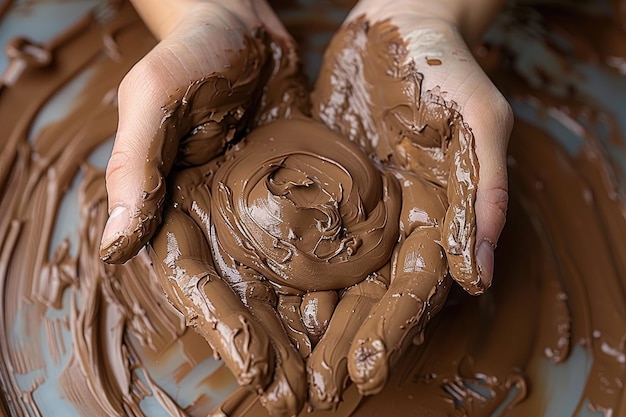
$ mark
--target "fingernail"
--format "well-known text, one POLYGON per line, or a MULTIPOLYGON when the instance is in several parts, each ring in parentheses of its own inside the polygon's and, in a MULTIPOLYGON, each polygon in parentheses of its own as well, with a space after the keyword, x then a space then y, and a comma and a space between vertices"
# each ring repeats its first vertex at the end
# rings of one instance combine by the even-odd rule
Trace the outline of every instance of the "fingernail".
POLYGON ((493 276, 494 262, 494 245, 487 240, 483 240, 478 249, 476 255, 476 259, 478 270, 479 277, 486 288, 490 287, 492 280, 493 276))
POLYGON ((101 250, 107 248, 117 240, 120 236, 124 234, 130 223, 130 214, 128 208, 121 206, 116 206, 110 214, 105 226, 102 237, 100 246, 101 250))

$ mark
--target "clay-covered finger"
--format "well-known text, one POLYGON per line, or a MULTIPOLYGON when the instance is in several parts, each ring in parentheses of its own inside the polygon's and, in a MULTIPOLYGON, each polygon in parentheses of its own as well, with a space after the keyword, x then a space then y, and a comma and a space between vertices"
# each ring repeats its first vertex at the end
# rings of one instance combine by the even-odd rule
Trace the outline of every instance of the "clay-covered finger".
POLYGON ((285 330, 291 342, 299 352, 301 357, 305 359, 309 356, 312 350, 312 342, 309 337, 308 333, 301 319, 300 310, 302 302, 302 297, 298 295, 287 295, 281 294, 278 301, 277 310, 282 321, 285 330))
POLYGON ((305 293, 302 297, 302 301, 300 305, 300 318, 313 345, 317 344, 326 331, 337 304, 339 295, 337 291, 331 290, 326 291, 312 291, 305 293))
POLYGON ((470 125, 475 139, 476 155, 480 163, 474 208, 476 220, 476 237, 475 250, 477 271, 482 282, 486 288, 490 286, 493 277, 494 257, 494 250, 506 220, 508 200, 508 181, 506 160, 508 139, 512 129, 513 118, 511 108, 504 98, 498 94, 493 99, 483 102, 485 108, 476 106, 468 108, 466 120, 471 121, 470 117, 477 118, 481 113, 490 115, 482 124, 474 123, 470 125))
POLYGON ((337 406, 348 383, 347 357, 350 346, 357 331, 374 306, 386 292, 386 280, 375 272, 363 281, 346 290, 334 311, 326 332, 313 351, 307 362, 307 373, 309 381, 309 403, 313 409, 322 410, 332 410, 337 406))
POLYGON ((390 370, 397 359, 412 340, 423 331, 425 325, 429 320, 441 307, 449 289, 450 280, 447 276, 445 259, 442 249, 436 242, 439 231, 435 228, 416 229, 403 243, 394 259, 395 275, 387 291, 360 328, 355 336, 348 355, 348 368, 350 376, 362 395, 371 395, 380 392, 386 383, 390 370))
POLYGON ((449 205, 443 226, 442 237, 442 243, 447 255, 450 271, 455 280, 467 291, 472 294, 481 294, 484 290, 484 285, 479 276, 475 258, 476 240, 476 221, 475 208, 479 166, 475 151, 474 138, 470 129, 459 120, 448 150, 448 155, 450 167, 447 191, 449 205))
POLYGON ((162 227, 152 241, 149 248, 158 278, 170 301, 186 318, 188 324, 206 339, 215 351, 219 353, 235 376, 239 384, 248 386, 257 391, 263 390, 270 383, 274 369, 274 352, 267 333, 252 316, 236 294, 232 290, 216 273, 211 260, 208 244, 201 231, 193 220, 179 210, 172 209, 167 212, 162 227))
POLYGON ((265 389, 259 393, 261 402, 272 417, 291 417, 297 415, 303 407, 306 397, 306 383, 304 363, 298 351, 291 343, 276 311, 277 301, 275 293, 268 283, 260 275, 257 279, 247 279, 239 284, 237 290, 243 297, 244 302, 270 339, 276 356, 276 366, 273 370, 273 379, 265 389))

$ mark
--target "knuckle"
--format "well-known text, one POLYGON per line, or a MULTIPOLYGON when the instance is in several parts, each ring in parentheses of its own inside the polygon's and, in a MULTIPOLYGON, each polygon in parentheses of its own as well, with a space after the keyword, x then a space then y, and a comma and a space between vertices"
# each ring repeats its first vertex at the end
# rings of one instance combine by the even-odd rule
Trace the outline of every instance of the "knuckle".
POLYGON ((496 87, 492 85, 488 100, 484 101, 484 105, 481 111, 484 116, 489 118, 493 124, 501 129, 505 129, 509 131, 511 130, 513 119, 513 111, 509 102, 506 98, 496 87))
POLYGON ((127 174, 131 166, 132 159, 127 152, 119 151, 114 150, 109 160, 107 165, 105 174, 107 181, 118 179, 117 180, 123 179, 127 174))
POLYGON ((121 101, 127 100, 136 100, 137 96, 142 97, 142 102, 148 101, 152 101, 159 96, 164 94, 164 86, 167 80, 162 64, 149 54, 133 66, 121 81, 118 87, 118 95, 121 101))
POLYGON ((505 180, 501 180, 499 184, 491 186, 487 191, 485 198, 488 202, 494 205, 504 205, 508 204, 509 193, 508 192, 508 187, 505 180))
POLYGON ((504 126, 506 126, 509 130, 512 125, 513 117, 513 111, 511 106, 508 100, 498 91, 496 97, 493 102, 494 111, 494 115, 499 122, 504 126))
POLYGON ((495 86, 492 85, 487 88, 481 90, 473 95, 467 106, 467 111, 465 115, 470 126, 474 128, 478 127, 486 134, 496 137, 508 135, 512 128, 514 115, 512 108, 509 102, 495 86))
POLYGON ((485 212, 489 221, 500 229, 502 228, 506 220, 509 197, 508 191, 506 187, 498 186, 490 189, 481 196, 484 212, 485 212))
POLYGON ((124 76, 120 83, 118 87, 118 96, 122 97, 126 94, 131 94, 140 79, 140 75, 143 71, 145 75, 146 73, 145 71, 149 70, 149 66, 143 64, 143 61, 139 61, 135 66, 130 69, 128 73, 124 76))

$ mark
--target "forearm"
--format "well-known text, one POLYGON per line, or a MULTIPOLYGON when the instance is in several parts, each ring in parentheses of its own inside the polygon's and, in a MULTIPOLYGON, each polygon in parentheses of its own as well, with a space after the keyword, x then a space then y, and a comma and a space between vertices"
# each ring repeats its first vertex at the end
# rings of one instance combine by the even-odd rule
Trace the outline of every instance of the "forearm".
MULTIPOLYGON (((493 21, 507 0, 440 0, 436 2, 439 6, 448 8, 453 15, 458 27, 467 43, 471 46, 480 41, 481 37, 493 21)), ((424 2, 429 2, 429 0, 421 0, 424 2)))
MULTIPOLYGON (((131 2, 147 26, 156 37, 161 40, 170 34, 181 21, 187 16, 191 17, 207 7, 226 10, 234 16, 245 26, 251 28, 258 26, 259 22, 263 23, 268 30, 273 36, 291 39, 288 34, 276 16, 266 0, 131 0, 131 2)), ((228 29, 228 23, 224 22, 224 29, 228 29)))
POLYGON ((417 18, 442 20, 448 22, 457 27, 467 43, 471 46, 478 42, 504 4, 507 0, 361 0, 353 10, 352 17, 362 14, 383 19, 387 16, 413 15, 417 18))
POLYGON ((163 39, 179 22, 187 8, 191 7, 194 1, 186 0, 130 0, 137 12, 153 34, 159 39, 163 39))
POLYGON ((254 9, 254 4, 247 0, 230 0, 226 1, 214 0, 131 0, 131 2, 144 22, 155 36, 160 40, 169 35, 184 17, 194 13, 195 8, 201 8, 205 6, 211 7, 214 6, 221 7, 235 14, 244 20, 247 9, 254 9))

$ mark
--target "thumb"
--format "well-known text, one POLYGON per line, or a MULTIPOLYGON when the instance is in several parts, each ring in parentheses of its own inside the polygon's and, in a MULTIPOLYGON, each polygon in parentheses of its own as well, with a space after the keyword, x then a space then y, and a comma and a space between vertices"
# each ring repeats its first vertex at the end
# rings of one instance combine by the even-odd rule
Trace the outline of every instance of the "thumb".
MULTIPOLYGON (((458 266, 450 269, 460 272, 453 277, 469 292, 478 294, 491 285, 494 266, 494 249, 505 223, 508 198, 508 188, 506 162, 506 153, 513 122, 513 113, 508 102, 480 67, 457 30, 436 26, 433 33, 440 34, 445 41, 437 41, 435 50, 440 53, 440 65, 422 67, 424 75, 424 91, 445 92, 447 99, 455 103, 462 119, 458 133, 459 139, 456 143, 460 148, 451 155, 462 158, 450 160, 452 186, 448 188, 450 207, 446 216, 447 249, 449 261, 458 266), (464 177, 460 162, 477 159, 477 181, 464 177), (467 186, 469 193, 459 192, 467 186), (469 216, 464 221, 462 214, 469 216), (475 229, 472 223, 475 218, 475 229)), ((413 56, 418 63, 431 49, 427 44, 423 51, 419 45, 413 49, 418 52, 413 56)))
POLYGON ((100 250, 101 259, 110 263, 123 263, 135 255, 152 236, 161 221, 161 213, 166 191, 166 178, 178 156, 183 165, 195 165, 207 162, 223 149, 226 140, 233 137, 255 97, 261 72, 265 67, 267 49, 261 40, 252 37, 250 29, 236 16, 225 9, 215 6, 196 10, 128 72, 118 90, 119 114, 118 131, 106 173, 106 184, 109 202, 109 217, 103 233, 100 250), (183 150, 179 153, 181 140, 183 150))
POLYGON ((479 176, 476 195, 475 211, 476 221, 476 244, 475 248, 476 260, 479 275, 484 287, 489 287, 491 283, 494 269, 494 250, 505 223, 508 201, 508 186, 506 160, 506 152, 509 138, 513 124, 513 114, 510 106, 504 97, 495 89, 491 89, 491 95, 467 108, 466 120, 471 127, 475 138, 476 155, 479 163, 479 176))
POLYGON ((494 250, 505 222, 508 197, 506 162, 506 146, 511 129, 512 117, 508 112, 509 107, 505 100, 488 109, 483 107, 491 107, 490 97, 497 101, 497 94, 492 97, 485 96, 478 103, 470 103, 465 113, 464 121, 458 122, 450 155, 450 174, 448 186, 448 196, 450 204, 445 217, 443 242, 446 250, 451 274, 460 285, 472 294, 480 294, 491 285, 494 263, 494 250), (483 118, 484 110, 488 116, 483 118))
POLYGON ((161 220, 161 210, 165 195, 165 177, 171 167, 178 143, 178 137, 165 138, 157 132, 162 123, 163 113, 161 106, 167 102, 167 94, 162 85, 164 77, 156 73, 144 58, 124 78, 118 90, 119 116, 118 129, 113 148, 106 172, 106 184, 109 208, 109 218, 105 226, 101 242, 100 255, 103 261, 111 263, 123 263, 135 255, 150 238, 161 220))
MULTIPOLYGON (((477 69, 473 78, 465 84, 472 84, 471 93, 466 95, 462 100, 464 104, 461 111, 463 120, 459 134, 459 149, 456 156, 474 153, 473 159, 477 160, 477 181, 473 204, 473 213, 475 220, 475 236, 468 236, 470 252, 463 252, 465 259, 456 259, 463 268, 473 263, 470 259, 475 258, 475 266, 465 279, 461 278, 462 274, 455 278, 470 293, 479 293, 491 285, 494 267, 494 250, 506 220, 508 197, 508 187, 506 161, 506 152, 513 121, 513 115, 510 105, 482 71, 477 69)), ((463 192, 453 192, 450 198, 451 205, 445 221, 462 224, 455 220, 455 210, 463 204, 463 192)), ((458 169, 463 166, 456 160, 454 164, 456 169, 450 171, 460 177, 458 181, 450 182, 463 188, 464 171, 458 169)), ((472 207, 467 206, 465 212, 471 214, 472 207)))

